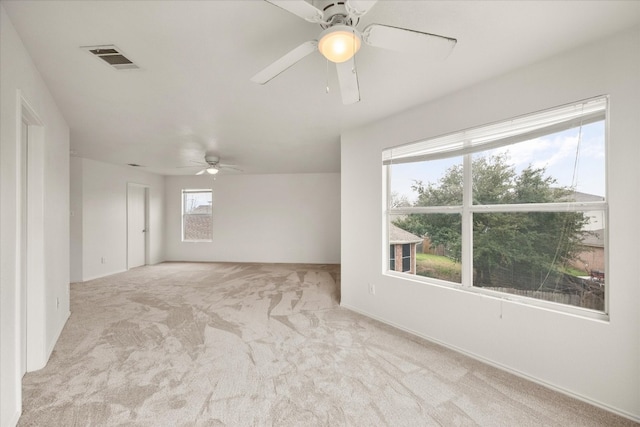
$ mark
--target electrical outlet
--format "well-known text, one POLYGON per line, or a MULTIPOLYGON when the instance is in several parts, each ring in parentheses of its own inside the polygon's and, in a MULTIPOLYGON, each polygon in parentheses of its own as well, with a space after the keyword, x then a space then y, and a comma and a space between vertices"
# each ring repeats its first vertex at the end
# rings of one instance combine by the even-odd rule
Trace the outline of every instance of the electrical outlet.
POLYGON ((104 264, 106 264, 106 258, 104 257, 101 258, 101 263, 104 264))
POLYGON ((371 295, 375 295, 375 285, 372 283, 368 283, 369 292, 371 295))
POLYGON ((59 309, 60 303, 58 296, 56 299, 56 309, 59 309))

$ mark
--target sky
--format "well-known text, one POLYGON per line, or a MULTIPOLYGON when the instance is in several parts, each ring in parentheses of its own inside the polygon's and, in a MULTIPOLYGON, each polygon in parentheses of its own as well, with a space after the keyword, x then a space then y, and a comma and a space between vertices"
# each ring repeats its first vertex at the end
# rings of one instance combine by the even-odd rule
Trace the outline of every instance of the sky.
MULTIPOLYGON (((547 176, 553 176, 558 182, 558 186, 570 187, 575 186, 576 191, 605 197, 605 145, 604 141, 605 129, 604 121, 590 124, 512 145, 474 154, 474 156, 483 155, 507 154, 510 162, 518 173, 531 164, 535 168, 545 167, 547 176), (574 178, 574 168, 576 173, 574 178)), ((425 162, 408 163, 392 165, 391 191, 401 196, 405 195, 409 201, 415 201, 416 193, 410 188, 415 180, 420 180, 425 184, 429 182, 436 183, 452 165, 462 163, 462 157, 425 162)))
MULTIPOLYGON (((195 208, 202 205, 212 205, 212 193, 189 193, 187 196, 187 203, 195 208)), ((187 206, 188 209, 191 206, 187 206)))

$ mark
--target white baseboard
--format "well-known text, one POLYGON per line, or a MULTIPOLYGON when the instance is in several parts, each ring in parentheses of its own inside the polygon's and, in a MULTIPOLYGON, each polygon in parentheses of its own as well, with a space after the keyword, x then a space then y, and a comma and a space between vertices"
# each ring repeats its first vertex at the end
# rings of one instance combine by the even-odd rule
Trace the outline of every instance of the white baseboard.
POLYGON ((122 273, 128 271, 125 269, 120 270, 114 271, 99 275, 87 277, 83 277, 82 283, 83 282, 85 282, 105 277, 110 276, 116 274, 122 273))
POLYGON ((14 412, 13 416, 11 418, 7 427, 15 427, 17 424, 19 420, 21 415, 21 411, 17 410, 19 411, 14 412))
POLYGON ((56 344, 59 339, 63 329, 70 316, 70 311, 68 311, 65 316, 64 320, 59 326, 56 332, 55 337, 51 342, 48 347, 44 356, 44 360, 34 368, 28 369, 27 372, 34 372, 44 368, 48 363, 50 357, 56 344))
POLYGON ((56 333, 55 337, 52 341, 50 346, 51 347, 47 349, 47 363, 58 340, 59 339, 63 329, 70 316, 70 311, 68 311, 65 316, 64 320, 60 325, 56 333))
POLYGON ((562 388, 526 374, 515 369, 490 360, 481 356, 425 335, 411 329, 387 320, 345 303, 340 303, 341 307, 378 321, 403 331, 437 344, 461 354, 465 355, 479 361, 535 383, 563 394, 616 414, 636 422, 640 422, 640 416, 619 409, 598 401, 592 399, 567 389, 562 388))

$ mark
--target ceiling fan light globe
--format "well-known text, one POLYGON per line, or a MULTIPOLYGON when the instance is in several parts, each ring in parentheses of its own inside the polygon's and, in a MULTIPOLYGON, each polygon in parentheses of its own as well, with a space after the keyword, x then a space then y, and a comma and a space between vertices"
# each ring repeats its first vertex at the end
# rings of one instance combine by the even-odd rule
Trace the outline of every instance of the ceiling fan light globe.
POLYGON ((206 172, 211 175, 214 175, 218 173, 220 171, 216 168, 214 167, 210 167, 206 169, 206 172))
POLYGON ((334 25, 323 32, 318 43, 318 48, 322 55, 330 61, 336 63, 342 63, 352 58, 357 53, 361 46, 361 38, 359 33, 354 28, 344 25, 334 25))

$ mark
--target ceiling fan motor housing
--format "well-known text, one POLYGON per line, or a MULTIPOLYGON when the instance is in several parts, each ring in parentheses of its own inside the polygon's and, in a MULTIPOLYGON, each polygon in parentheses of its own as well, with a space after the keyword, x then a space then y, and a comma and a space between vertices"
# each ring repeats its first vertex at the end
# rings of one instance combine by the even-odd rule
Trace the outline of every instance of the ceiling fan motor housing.
POLYGON ((206 155, 205 158, 205 160, 208 164, 213 165, 219 163, 219 157, 214 155, 206 155))
POLYGON ((317 5, 319 9, 323 11, 324 15, 324 21, 326 22, 320 24, 323 29, 329 28, 335 25, 340 25, 355 26, 358 22, 357 17, 354 23, 354 20, 349 14, 344 1, 340 2, 332 1, 319 1, 317 5))

